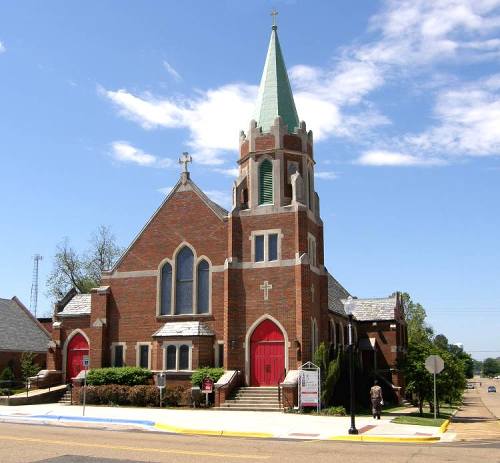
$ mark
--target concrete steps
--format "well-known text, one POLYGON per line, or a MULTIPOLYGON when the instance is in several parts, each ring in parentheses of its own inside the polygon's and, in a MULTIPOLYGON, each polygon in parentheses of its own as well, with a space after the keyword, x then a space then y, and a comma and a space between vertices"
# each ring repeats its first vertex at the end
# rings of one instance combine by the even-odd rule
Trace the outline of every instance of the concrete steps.
POLYGON ((68 389, 58 402, 59 403, 65 405, 71 405, 71 391, 69 390, 68 389))
POLYGON ((219 408, 221 410, 248 411, 282 411, 282 407, 280 407, 278 389, 277 387, 241 387, 234 391, 230 398, 223 403, 219 408))

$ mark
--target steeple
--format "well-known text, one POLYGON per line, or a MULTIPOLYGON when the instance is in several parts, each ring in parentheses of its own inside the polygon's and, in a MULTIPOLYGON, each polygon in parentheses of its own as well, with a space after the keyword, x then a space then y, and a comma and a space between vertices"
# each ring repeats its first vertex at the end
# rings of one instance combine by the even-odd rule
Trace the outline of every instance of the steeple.
POLYGON ((296 127, 299 127, 299 121, 288 76, 277 33, 277 27, 274 22, 272 27, 272 31, 265 64, 259 90, 256 109, 254 118, 257 122, 257 126, 262 128, 262 132, 268 132, 273 124, 276 117, 280 115, 283 121, 288 127, 289 132, 293 132, 296 127))

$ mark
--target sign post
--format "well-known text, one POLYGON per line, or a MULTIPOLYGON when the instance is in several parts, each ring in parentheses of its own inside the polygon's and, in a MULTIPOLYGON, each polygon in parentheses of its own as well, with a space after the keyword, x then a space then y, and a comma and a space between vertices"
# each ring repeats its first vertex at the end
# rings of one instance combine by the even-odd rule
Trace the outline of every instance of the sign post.
POLYGON ((205 395, 205 399, 206 407, 208 407, 209 402, 208 395, 213 392, 213 389, 214 383, 212 379, 208 377, 205 377, 202 382, 202 391, 205 395))
POLYGON ((87 377, 87 373, 89 365, 89 357, 88 355, 84 355, 82 361, 82 362, 84 369, 84 380, 83 401, 83 405, 82 416, 85 416, 86 397, 87 377))
POLYGON ((425 366, 428 371, 433 374, 434 390, 434 419, 438 418, 437 417, 437 404, 436 381, 436 374, 439 374, 444 368, 444 361, 440 356, 436 355, 431 355, 426 358, 425 362, 425 366))
POLYGON ((311 362, 308 362, 301 366, 299 373, 299 409, 306 407, 315 407, 319 413, 321 407, 320 396, 321 391, 320 380, 320 368, 311 362))

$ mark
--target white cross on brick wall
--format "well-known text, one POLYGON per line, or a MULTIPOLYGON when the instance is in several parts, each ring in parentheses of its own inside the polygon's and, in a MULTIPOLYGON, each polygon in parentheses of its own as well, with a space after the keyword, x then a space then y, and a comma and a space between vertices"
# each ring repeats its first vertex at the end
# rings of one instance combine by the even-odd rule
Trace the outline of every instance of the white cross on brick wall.
POLYGON ((260 284, 260 289, 264 291, 264 299, 266 302, 269 298, 269 290, 272 289, 272 285, 268 283, 267 279, 261 286, 260 284))

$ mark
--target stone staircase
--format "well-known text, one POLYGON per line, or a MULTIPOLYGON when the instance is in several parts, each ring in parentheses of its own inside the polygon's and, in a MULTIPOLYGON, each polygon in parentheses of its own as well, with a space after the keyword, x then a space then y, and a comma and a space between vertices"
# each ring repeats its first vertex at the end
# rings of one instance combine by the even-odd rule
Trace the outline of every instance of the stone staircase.
POLYGON ((67 405, 71 405, 71 390, 67 390, 58 402, 60 404, 67 405))
POLYGON ((278 387, 240 387, 234 391, 231 395, 218 409, 223 410, 248 411, 274 411, 278 412, 282 410, 279 403, 278 387))

